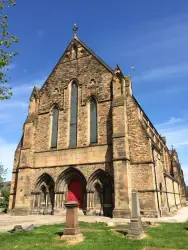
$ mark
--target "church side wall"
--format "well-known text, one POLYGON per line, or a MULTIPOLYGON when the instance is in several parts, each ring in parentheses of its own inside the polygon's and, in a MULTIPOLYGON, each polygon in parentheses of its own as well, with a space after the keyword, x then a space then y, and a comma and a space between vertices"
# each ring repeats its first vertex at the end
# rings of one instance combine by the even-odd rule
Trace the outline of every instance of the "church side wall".
POLYGON ((156 199, 155 190, 153 171, 153 165, 151 164, 131 164, 131 169, 132 189, 138 190, 139 194, 139 198, 141 215, 148 216, 157 216, 156 207, 156 203, 157 203, 156 199))
POLYGON ((141 210, 141 214, 144 216, 152 216, 156 217, 159 216, 158 206, 157 201, 157 196, 155 190, 154 165, 153 165, 151 145, 150 141, 147 137, 147 135, 144 130, 139 119, 139 110, 137 105, 133 100, 132 96, 128 96, 127 104, 128 122, 129 143, 130 153, 130 168, 132 184, 132 190, 137 190, 139 193, 139 198, 141 210))
POLYGON ((171 177, 171 154, 164 149, 162 145, 165 143, 160 144, 157 138, 154 134, 155 130, 150 128, 145 117, 146 126, 143 122, 142 111, 138 111, 138 107, 136 103, 128 96, 128 109, 129 124, 128 122, 129 132, 130 154, 131 169, 132 189, 139 190, 139 196, 141 207, 141 213, 145 216, 164 216, 168 215, 170 211, 175 211, 182 206, 182 201, 179 179, 171 177))
POLYGON ((169 205, 169 209, 170 213, 172 210, 172 212, 177 210, 177 209, 181 207, 181 202, 180 198, 181 196, 180 194, 179 183, 178 183, 172 179, 166 176, 165 178, 167 191, 167 196, 169 205))
POLYGON ((164 164, 162 156, 158 151, 153 149, 154 160, 155 164, 156 180, 156 184, 155 188, 157 193, 158 199, 158 205, 160 212, 160 214, 164 216, 168 214, 169 210, 169 205, 168 198, 166 194, 167 191, 166 186, 166 185, 164 177, 164 164))
POLYGON ((146 134, 140 123, 139 118, 139 110, 137 106, 132 97, 133 96, 128 96, 127 105, 128 122, 129 140, 130 154, 130 158, 131 164, 138 163, 151 163, 152 160, 151 151, 149 140, 146 138, 146 134))
MULTIPOLYGON (((169 212, 177 211, 177 209, 181 207, 180 196, 179 182, 172 177, 168 174, 165 174, 165 166, 164 157, 161 156, 163 155, 159 153, 155 151, 154 150, 154 155, 156 168, 157 186, 159 201, 159 205, 162 217, 163 216, 165 216, 169 214, 169 212)), ((168 159, 168 162, 170 162, 170 159, 168 159)))

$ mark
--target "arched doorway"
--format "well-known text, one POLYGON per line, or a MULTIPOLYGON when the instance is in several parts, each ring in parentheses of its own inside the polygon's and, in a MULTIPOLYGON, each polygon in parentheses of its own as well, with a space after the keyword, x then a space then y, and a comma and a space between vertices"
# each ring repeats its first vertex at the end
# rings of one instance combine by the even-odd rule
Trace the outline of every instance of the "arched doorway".
POLYGON ((45 173, 38 178, 36 185, 36 192, 33 193, 34 197, 33 198, 33 211, 34 213, 45 214, 53 214, 54 208, 54 182, 52 178, 49 174, 45 173))
POLYGON ((79 179, 73 178, 75 179, 72 179, 68 186, 67 197, 67 201, 75 201, 79 203, 79 208, 83 209, 83 187, 81 181, 79 179))
POLYGON ((88 181, 87 188, 87 205, 88 203, 87 209, 87 213, 90 214, 103 215, 108 217, 112 217, 113 205, 114 204, 113 199, 113 186, 112 177, 106 172, 100 169, 99 169, 91 175, 88 181))
POLYGON ((97 184, 94 187, 94 205, 96 214, 101 215, 103 214, 102 209, 103 211, 103 193, 101 185, 99 183, 95 183, 97 184))
POLYGON ((85 213, 86 207, 86 180, 83 174, 77 169, 73 167, 70 167, 61 173, 57 180, 55 192, 56 192, 56 202, 55 207, 56 205, 56 210, 61 210, 58 208, 65 208, 64 205, 65 202, 73 200, 79 202, 79 206, 85 213))

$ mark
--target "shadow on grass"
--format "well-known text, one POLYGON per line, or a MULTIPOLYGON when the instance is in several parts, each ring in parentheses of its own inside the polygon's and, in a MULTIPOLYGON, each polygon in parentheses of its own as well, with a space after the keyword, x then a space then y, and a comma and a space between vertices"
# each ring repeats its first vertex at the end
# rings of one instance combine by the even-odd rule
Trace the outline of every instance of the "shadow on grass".
POLYGON ((113 231, 118 233, 124 236, 126 236, 128 234, 127 230, 117 229, 113 230, 113 231))
POLYGON ((59 232, 55 232, 55 235, 57 235, 61 237, 63 235, 63 231, 59 232))

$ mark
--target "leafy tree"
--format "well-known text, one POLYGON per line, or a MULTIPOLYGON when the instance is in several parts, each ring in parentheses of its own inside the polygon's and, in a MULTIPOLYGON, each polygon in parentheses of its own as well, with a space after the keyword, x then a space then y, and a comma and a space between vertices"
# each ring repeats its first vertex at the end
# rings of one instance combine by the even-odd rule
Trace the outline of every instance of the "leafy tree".
POLYGON ((2 184, 5 179, 5 177, 7 173, 7 169, 4 169, 3 165, 0 162, 0 198, 1 196, 0 203, 0 207, 2 207, 6 211, 8 207, 9 197, 9 188, 3 188, 3 185, 2 184))
POLYGON ((7 31, 8 27, 8 17, 4 12, 7 6, 8 7, 15 6, 16 2, 13 0, 0 0, 0 100, 8 99, 11 97, 12 93, 11 88, 7 86, 5 86, 8 82, 7 75, 6 77, 6 72, 9 68, 8 67, 12 62, 12 57, 16 55, 18 53, 16 52, 11 52, 10 49, 11 45, 18 42, 18 38, 12 35, 7 31))
POLYGON ((4 165, 3 167, 2 163, 0 163, 0 184, 3 182, 7 173, 7 169, 4 169, 4 165))
POLYGON ((4 210, 5 208, 5 212, 8 208, 9 200, 10 189, 6 187, 1 190, 1 195, 3 199, 2 198, 1 204, 1 208, 2 206, 4 210))

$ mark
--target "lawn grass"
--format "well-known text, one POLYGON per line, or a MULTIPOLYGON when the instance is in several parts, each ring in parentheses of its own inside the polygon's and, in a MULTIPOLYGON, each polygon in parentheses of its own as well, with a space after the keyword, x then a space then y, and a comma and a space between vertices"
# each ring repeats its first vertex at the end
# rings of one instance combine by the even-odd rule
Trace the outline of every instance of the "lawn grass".
POLYGON ((148 228, 144 231, 147 233, 148 237, 144 239, 140 240, 133 240, 127 239, 120 234, 113 231, 103 223, 86 223, 82 222, 78 225, 83 229, 83 233, 86 237, 85 241, 73 246, 67 246, 65 241, 61 241, 59 235, 62 234, 65 225, 63 224, 43 226, 36 228, 32 231, 28 232, 0 233, 0 250, 8 250, 12 249, 25 250, 55 250, 59 249, 88 250, 123 250, 125 249, 140 250, 147 246, 159 247, 163 248, 184 249, 188 249, 188 223, 161 224, 157 227, 148 228), (92 233, 92 229, 94 230, 92 233))

